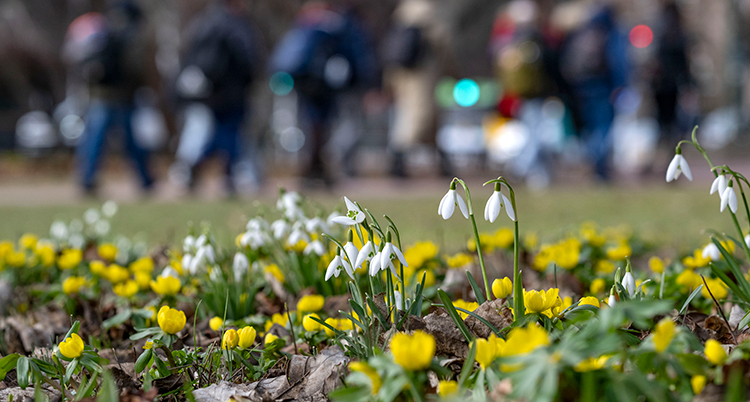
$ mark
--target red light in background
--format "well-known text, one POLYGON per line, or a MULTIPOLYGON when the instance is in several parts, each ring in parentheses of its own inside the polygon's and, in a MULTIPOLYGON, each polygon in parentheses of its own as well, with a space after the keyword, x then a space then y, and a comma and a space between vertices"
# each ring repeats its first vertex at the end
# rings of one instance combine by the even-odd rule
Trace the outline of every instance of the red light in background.
POLYGON ((646 25, 638 25, 631 29, 629 36, 629 39, 632 45, 637 48, 644 48, 648 46, 652 43, 653 39, 653 33, 651 29, 646 25))

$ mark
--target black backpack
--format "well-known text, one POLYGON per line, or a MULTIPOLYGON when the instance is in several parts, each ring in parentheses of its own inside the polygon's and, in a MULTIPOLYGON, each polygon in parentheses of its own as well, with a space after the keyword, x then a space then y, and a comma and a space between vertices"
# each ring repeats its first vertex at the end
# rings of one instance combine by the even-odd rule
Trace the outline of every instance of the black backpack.
POLYGON ((98 40, 99 42, 83 60, 84 70, 88 79, 89 83, 110 86, 117 86, 126 82, 125 71, 124 72, 125 37, 117 32, 106 30, 98 40))
POLYGON ((420 60, 424 52, 425 45, 421 29, 415 26, 409 26, 397 25, 390 30, 385 39, 383 50, 383 59, 386 65, 395 66, 405 68, 414 68, 420 60))

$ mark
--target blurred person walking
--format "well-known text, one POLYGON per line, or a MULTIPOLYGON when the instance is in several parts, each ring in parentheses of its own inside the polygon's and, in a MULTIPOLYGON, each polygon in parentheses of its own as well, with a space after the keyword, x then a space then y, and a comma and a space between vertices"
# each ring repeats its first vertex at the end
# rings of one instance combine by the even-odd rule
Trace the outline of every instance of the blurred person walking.
MULTIPOLYGON (((328 2, 314 1, 305 4, 299 12, 291 30, 287 32, 275 48, 270 61, 270 71, 289 74, 294 82, 294 89, 298 96, 301 116, 307 127, 306 141, 309 152, 309 161, 303 168, 304 185, 313 186, 321 184, 328 188, 333 185, 333 177, 324 154, 324 148, 329 139, 332 122, 337 110, 336 104, 340 94, 358 86, 368 87, 373 83, 376 69, 374 53, 367 34, 352 12, 338 12, 328 2)), ((352 163, 353 148, 344 151, 344 163, 352 163)))
MULTIPOLYGON (((434 91, 438 81, 452 61, 450 46, 451 40, 449 29, 437 14, 437 3, 432 0, 402 0, 394 12, 392 30, 387 37, 384 49, 384 59, 386 70, 384 76, 384 86, 392 93, 394 104, 394 119, 389 139, 389 148, 393 158, 390 174, 395 177, 406 177, 406 160, 410 151, 420 143, 435 144, 438 121, 438 111, 434 96, 434 91)), ((452 176, 452 168, 447 155, 438 149, 440 173, 445 176, 452 176)))
POLYGON ((244 155, 244 143, 241 137, 241 128, 247 112, 247 92, 257 68, 259 54, 256 42, 256 30, 249 21, 245 2, 241 0, 222 0, 217 4, 211 5, 189 25, 188 32, 189 44, 183 62, 183 68, 177 80, 176 91, 179 97, 188 103, 184 110, 185 122, 176 157, 176 161, 170 170, 170 176, 194 188, 195 176, 200 165, 215 151, 225 160, 225 187, 230 195, 236 192, 238 184, 257 185, 261 180, 259 170, 252 158, 244 155))
POLYGON ((586 146, 596 176, 599 180, 606 181, 610 180, 609 160, 611 152, 611 141, 610 131, 615 115, 614 103, 618 95, 628 85, 627 39, 618 29, 614 9, 610 6, 601 6, 584 26, 573 32, 564 46, 560 59, 560 69, 562 75, 572 90, 574 106, 579 115, 581 126, 581 136, 586 146))
POLYGON ((146 54, 147 40, 144 29, 143 14, 136 2, 129 0, 121 0, 113 3, 107 11, 105 21, 96 37, 96 46, 92 46, 91 51, 79 65, 90 87, 90 103, 85 118, 85 130, 77 146, 76 153, 81 183, 86 193, 93 193, 96 188, 96 173, 108 133, 114 126, 123 129, 126 150, 131 158, 140 177, 142 189, 150 192, 154 181, 148 167, 148 152, 136 141, 131 120, 135 109, 134 97, 137 89, 144 85, 147 60, 146 54))

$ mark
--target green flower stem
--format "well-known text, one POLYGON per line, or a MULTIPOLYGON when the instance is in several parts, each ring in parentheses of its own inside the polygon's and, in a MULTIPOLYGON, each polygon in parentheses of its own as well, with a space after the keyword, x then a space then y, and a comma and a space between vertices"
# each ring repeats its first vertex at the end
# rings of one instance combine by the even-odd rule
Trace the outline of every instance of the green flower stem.
POLYGON ((747 259, 748 257, 748 262, 750 262, 750 250, 744 240, 744 236, 742 230, 738 221, 735 214, 730 210, 729 210, 736 228, 738 230, 740 237, 739 241, 742 245, 743 249, 745 252, 747 259))
POLYGON ((480 239, 476 222, 474 217, 470 192, 465 182, 458 178, 454 178, 454 180, 459 182, 464 188, 467 199, 468 212, 472 225, 474 233, 476 248, 479 260, 481 270, 485 287, 486 296, 487 300, 491 300, 492 296, 486 272, 486 270, 480 239))
MULTIPOLYGON (((172 369, 177 366, 172 354, 171 350, 164 344, 163 343, 159 343, 158 347, 164 352, 171 367, 170 368, 172 369)), ((159 357, 155 354, 154 353, 154 358, 158 358, 159 357)))
POLYGON ((515 193, 513 189, 503 177, 503 180, 509 190, 511 203, 516 218, 514 222, 514 249, 513 294, 514 316, 514 320, 517 321, 525 315, 525 309, 523 297, 523 287, 521 275, 519 268, 520 246, 520 242, 518 218, 518 211, 515 200, 515 193))

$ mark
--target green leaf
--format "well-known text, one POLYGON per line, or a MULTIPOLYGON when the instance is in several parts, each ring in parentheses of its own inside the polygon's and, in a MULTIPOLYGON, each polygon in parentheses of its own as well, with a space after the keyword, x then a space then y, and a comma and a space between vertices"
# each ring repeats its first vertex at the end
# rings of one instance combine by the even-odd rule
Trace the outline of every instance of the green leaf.
POLYGON ((731 270, 735 277, 736 282, 741 291, 737 296, 750 303, 750 284, 745 278, 742 271, 734 257, 726 250, 719 240, 712 236, 711 240, 718 248, 731 270))
MULTIPOLYGON (((475 280, 473 276, 470 271, 467 270, 466 273, 467 277, 475 295, 477 302, 479 305, 483 304, 486 300, 485 296, 483 294, 481 289, 475 280)), ((486 296, 489 297, 489 295, 486 296)))
POLYGON ((692 292, 687 299, 683 305, 679 312, 680 316, 686 310, 692 300, 700 293, 703 286, 702 284, 692 292))
POLYGON ((90 379, 86 383, 84 375, 82 382, 82 388, 80 388, 76 395, 76 401, 86 397, 93 395, 95 387, 96 387, 99 374, 95 372, 90 379))
POLYGON ((70 337, 72 333, 78 333, 80 327, 80 323, 79 321, 75 321, 69 330, 66 334, 62 339, 63 340, 64 340, 70 337))
POLYGON ((464 362, 460 375, 458 383, 458 387, 461 388, 465 382, 469 375, 473 370, 476 355, 476 351, 477 347, 476 343, 472 343, 468 354, 464 362))
POLYGON ((73 359, 68 365, 65 371, 64 379, 67 384, 70 380, 70 379, 75 372, 76 368, 78 367, 79 361, 78 359, 73 359))
POLYGON ((154 363, 156 364, 157 368, 160 373, 160 375, 165 376, 170 374, 171 372, 169 368, 165 362, 157 355, 155 355, 154 358, 154 363))
POLYGON ((119 396, 118 389, 116 385, 110 372, 109 371, 105 371, 103 376, 102 383, 99 393, 96 400, 98 402, 104 402, 119 401, 119 396))
POLYGON ((27 388, 29 384, 29 361, 27 357, 23 356, 18 359, 16 368, 17 372, 17 381, 19 386, 23 389, 27 388))
POLYGON ((136 333, 130 336, 129 340, 137 340, 150 336, 155 335, 162 332, 160 327, 151 327, 149 328, 143 329, 136 333))
POLYGON ((6 374, 10 371, 16 367, 16 364, 21 355, 17 354, 18 353, 14 353, 4 357, 0 359, 0 381, 4 380, 6 374))
POLYGON ((750 311, 748 311, 740 322, 738 328, 740 330, 745 328, 750 322, 750 311))
POLYGON ((140 373, 144 370, 151 359, 153 353, 153 349, 147 349, 138 357, 136 361, 134 366, 134 370, 136 373, 140 373))
POLYGON ((444 307, 448 312, 462 334, 469 343, 473 340, 473 336, 471 334, 453 305, 448 295, 441 289, 439 289, 438 292, 439 297, 443 303, 444 307))
POLYGON ((117 325, 119 325, 127 321, 132 315, 132 309, 126 309, 102 322, 102 328, 106 330, 117 325))

